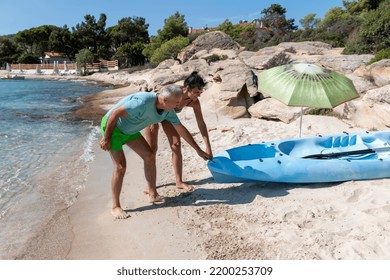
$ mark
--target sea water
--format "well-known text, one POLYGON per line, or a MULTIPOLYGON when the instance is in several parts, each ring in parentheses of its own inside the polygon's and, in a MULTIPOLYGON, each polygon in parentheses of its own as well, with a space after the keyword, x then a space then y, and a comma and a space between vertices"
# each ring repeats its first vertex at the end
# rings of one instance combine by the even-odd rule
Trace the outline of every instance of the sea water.
POLYGON ((78 193, 84 186, 88 172, 88 166, 93 159, 92 144, 98 136, 98 128, 87 121, 76 121, 65 117, 74 107, 80 104, 80 97, 102 90, 95 84, 79 81, 65 81, 27 80, 0 80, 0 231, 0 259, 10 259, 19 258, 30 241, 37 237, 42 229, 55 214, 71 205, 76 199, 78 193))

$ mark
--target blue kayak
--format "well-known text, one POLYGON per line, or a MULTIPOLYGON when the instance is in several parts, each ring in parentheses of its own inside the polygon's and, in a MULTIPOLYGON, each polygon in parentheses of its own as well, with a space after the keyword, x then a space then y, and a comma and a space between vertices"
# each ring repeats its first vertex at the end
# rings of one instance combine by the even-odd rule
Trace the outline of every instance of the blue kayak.
POLYGON ((234 183, 259 181, 293 183, 339 182, 353 180, 362 180, 384 178, 390 177, 390 131, 346 133, 322 136, 314 136, 253 144, 236 147, 219 153, 208 162, 208 167, 217 183, 234 183))

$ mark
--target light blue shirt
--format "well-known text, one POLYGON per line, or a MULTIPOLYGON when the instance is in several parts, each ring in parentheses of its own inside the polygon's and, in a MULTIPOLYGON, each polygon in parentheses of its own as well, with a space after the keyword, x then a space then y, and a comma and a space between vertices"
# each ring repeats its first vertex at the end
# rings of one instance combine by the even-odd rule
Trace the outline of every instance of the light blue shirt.
POLYGON ((129 135, 139 132, 146 127, 152 124, 167 120, 174 125, 180 124, 180 121, 177 116, 175 111, 168 111, 164 110, 159 113, 156 107, 157 93, 151 92, 138 92, 130 95, 122 99, 109 110, 106 115, 108 117, 113 110, 123 105, 124 105, 127 112, 128 116, 119 118, 116 126, 120 129, 122 133, 129 135))

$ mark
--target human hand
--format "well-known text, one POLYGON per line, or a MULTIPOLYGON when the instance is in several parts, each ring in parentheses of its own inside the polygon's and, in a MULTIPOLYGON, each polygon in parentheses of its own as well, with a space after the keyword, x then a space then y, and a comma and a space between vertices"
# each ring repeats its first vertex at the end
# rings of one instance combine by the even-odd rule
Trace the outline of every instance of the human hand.
POLYGON ((210 155, 212 159, 213 155, 211 148, 207 147, 209 148, 206 148, 206 153, 210 155))
POLYGON ((102 150, 108 151, 110 148, 110 140, 103 137, 100 142, 100 146, 102 150))
POLYGON ((213 156, 201 150, 199 150, 198 153, 198 155, 204 159, 205 160, 210 160, 212 157, 213 156))

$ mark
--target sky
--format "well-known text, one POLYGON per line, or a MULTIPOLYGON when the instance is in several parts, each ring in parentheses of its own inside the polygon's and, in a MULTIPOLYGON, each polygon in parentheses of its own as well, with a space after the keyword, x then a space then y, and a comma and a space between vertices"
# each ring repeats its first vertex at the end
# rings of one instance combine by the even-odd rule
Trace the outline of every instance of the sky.
POLYGON ((15 34, 20 31, 43 25, 54 25, 60 27, 66 25, 70 28, 84 21, 84 16, 88 14, 98 19, 102 12, 107 15, 106 27, 115 26, 123 17, 143 17, 149 25, 149 36, 157 35, 157 30, 164 26, 164 21, 177 11, 184 16, 188 26, 197 29, 205 26, 212 27, 217 26, 227 19, 234 23, 244 20, 250 21, 261 16, 261 11, 273 4, 279 4, 286 9, 286 19, 295 18, 295 24, 299 26, 299 20, 303 18, 310 13, 314 13, 321 19, 331 7, 343 7, 342 0, 227 0, 61 0, 0 0, 0 35, 15 34))

